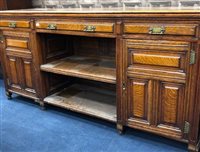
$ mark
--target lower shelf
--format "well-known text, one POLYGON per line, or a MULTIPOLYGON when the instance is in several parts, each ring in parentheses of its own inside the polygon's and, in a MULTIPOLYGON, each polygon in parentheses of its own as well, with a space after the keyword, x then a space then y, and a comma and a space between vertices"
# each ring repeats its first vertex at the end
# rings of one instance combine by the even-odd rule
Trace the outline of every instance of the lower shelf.
POLYGON ((116 97, 115 92, 104 89, 83 85, 75 84, 63 90, 62 91, 49 96, 44 99, 44 102, 74 111, 82 113, 101 118, 114 122, 116 122, 116 97))

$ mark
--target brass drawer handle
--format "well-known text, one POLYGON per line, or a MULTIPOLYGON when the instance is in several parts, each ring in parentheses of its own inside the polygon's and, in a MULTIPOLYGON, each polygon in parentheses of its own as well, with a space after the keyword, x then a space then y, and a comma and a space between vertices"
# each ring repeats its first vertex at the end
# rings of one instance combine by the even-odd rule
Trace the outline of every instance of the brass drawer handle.
POLYGON ((83 31, 86 32, 95 32, 96 28, 95 26, 91 25, 87 25, 85 26, 83 31))
POLYGON ((17 24, 16 22, 10 22, 8 26, 11 28, 16 28, 17 24))
POLYGON ((161 35, 165 33, 165 27, 163 26, 159 27, 150 27, 149 30, 149 34, 156 35, 161 35))
POLYGON ((52 30, 56 30, 57 29, 57 25, 55 24, 48 24, 47 29, 52 30))

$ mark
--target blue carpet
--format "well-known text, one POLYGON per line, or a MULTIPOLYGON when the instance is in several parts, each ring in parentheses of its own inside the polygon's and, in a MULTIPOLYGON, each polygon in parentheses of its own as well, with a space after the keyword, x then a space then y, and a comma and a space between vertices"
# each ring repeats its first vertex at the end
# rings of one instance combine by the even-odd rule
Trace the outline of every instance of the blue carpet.
POLYGON ((124 135, 119 135, 116 130, 114 124, 100 120, 99 120, 58 108, 50 107, 45 111, 40 110, 39 106, 31 100, 15 95, 13 99, 9 102, 6 98, 2 80, 0 80, 0 148, 0 152, 187 152, 187 145, 171 140, 150 134, 128 128, 124 135))

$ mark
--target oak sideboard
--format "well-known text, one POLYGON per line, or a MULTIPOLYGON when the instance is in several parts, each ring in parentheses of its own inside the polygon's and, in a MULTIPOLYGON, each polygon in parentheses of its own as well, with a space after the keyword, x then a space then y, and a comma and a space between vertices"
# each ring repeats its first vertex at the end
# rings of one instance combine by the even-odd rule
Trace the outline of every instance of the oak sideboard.
POLYGON ((200 59, 200 9, 196 8, 132 8, 128 9, 120 8, 98 8, 94 9, 30 9, 7 11, 0 11, 0 34, 3 35, 0 39, 1 58, 2 62, 5 86, 8 98, 12 98, 12 92, 33 99, 43 107, 48 104, 78 112, 95 117, 104 119, 115 123, 119 132, 122 133, 125 126, 153 133, 182 142, 188 143, 188 147, 189 151, 199 152, 200 143, 200 59))

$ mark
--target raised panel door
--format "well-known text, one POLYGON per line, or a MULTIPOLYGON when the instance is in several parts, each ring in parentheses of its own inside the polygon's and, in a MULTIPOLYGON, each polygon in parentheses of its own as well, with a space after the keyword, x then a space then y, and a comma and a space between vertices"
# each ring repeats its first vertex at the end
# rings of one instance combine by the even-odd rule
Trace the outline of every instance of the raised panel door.
POLYGON ((152 99, 152 81, 147 79, 141 79, 133 78, 129 78, 128 83, 128 120, 132 122, 135 122, 144 124, 149 125, 151 120, 152 99))
POLYGON ((8 78, 7 76, 8 85, 13 88, 22 89, 21 86, 21 81, 20 76, 21 78, 20 65, 19 67, 20 63, 20 59, 16 57, 12 56, 7 56, 7 68, 8 78))
POLYGON ((184 124, 184 115, 186 103, 185 102, 185 85, 183 84, 174 83, 164 82, 159 82, 159 92, 157 110, 157 119, 156 123, 157 127, 167 130, 169 130, 182 134, 182 132, 184 124))

